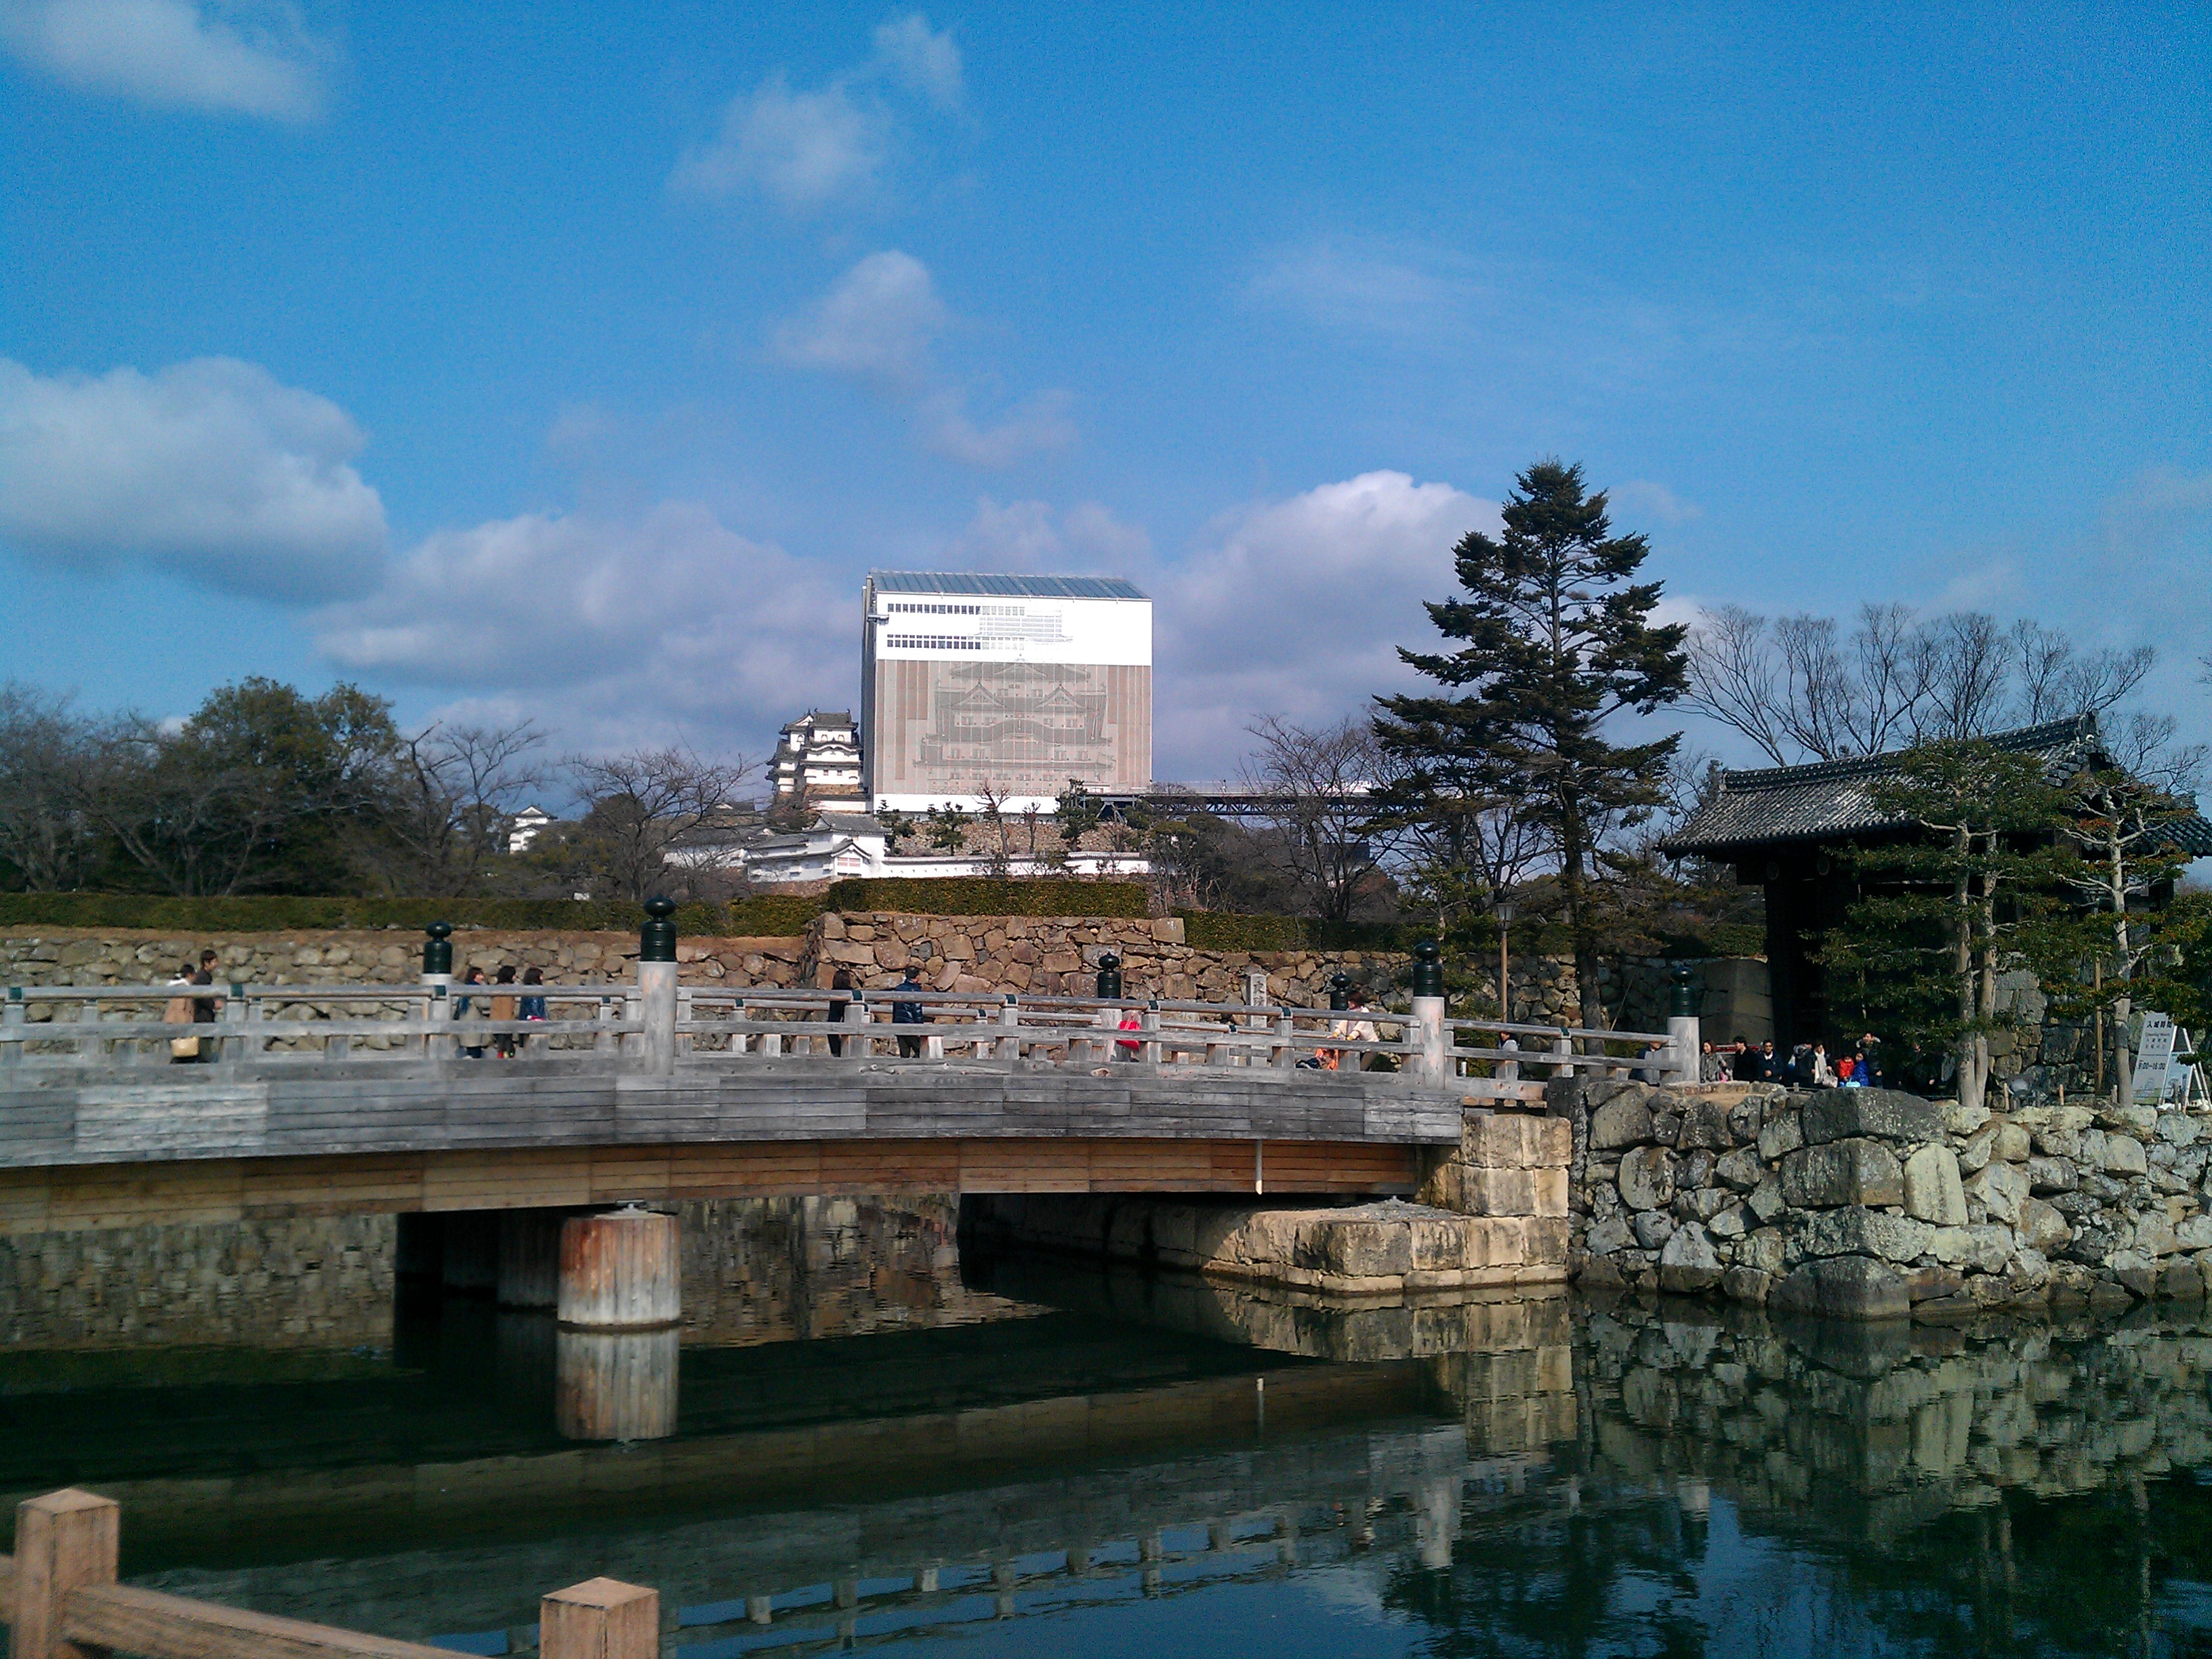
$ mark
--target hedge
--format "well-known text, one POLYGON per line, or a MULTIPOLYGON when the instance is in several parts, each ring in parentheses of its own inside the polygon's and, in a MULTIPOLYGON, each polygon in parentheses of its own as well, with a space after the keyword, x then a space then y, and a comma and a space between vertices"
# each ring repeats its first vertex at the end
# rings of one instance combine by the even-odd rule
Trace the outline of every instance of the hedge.
MULTIPOLYGON (((633 931, 643 921, 641 907, 629 901, 362 898, 273 896, 182 898, 158 896, 71 893, 0 895, 0 925, 163 929, 188 933, 393 928, 416 931, 440 920, 460 927, 525 931, 633 931)), ((800 933, 821 908, 817 900, 750 899, 732 906, 697 903, 679 905, 674 919, 681 934, 800 933)))
POLYGON ((1002 915, 1143 918, 1150 915, 1146 888, 1140 883, 1065 879, 850 878, 832 883, 820 908, 842 913, 870 911, 946 915, 1002 915))

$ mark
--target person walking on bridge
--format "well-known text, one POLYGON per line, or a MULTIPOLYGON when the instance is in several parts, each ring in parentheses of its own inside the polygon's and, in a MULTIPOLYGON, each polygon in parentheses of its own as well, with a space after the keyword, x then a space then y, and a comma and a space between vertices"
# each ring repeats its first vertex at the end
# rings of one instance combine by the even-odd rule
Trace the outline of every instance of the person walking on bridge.
MULTIPOLYGON (((927 1018, 921 1003, 910 1000, 894 1000, 891 1020, 895 1026, 917 1026, 927 1022, 927 1018)), ((901 1031, 896 1037, 901 1058, 920 1058, 923 1051, 923 1038, 919 1032, 901 1031)), ((923 990, 915 967, 909 963, 896 991, 919 992, 923 990)))

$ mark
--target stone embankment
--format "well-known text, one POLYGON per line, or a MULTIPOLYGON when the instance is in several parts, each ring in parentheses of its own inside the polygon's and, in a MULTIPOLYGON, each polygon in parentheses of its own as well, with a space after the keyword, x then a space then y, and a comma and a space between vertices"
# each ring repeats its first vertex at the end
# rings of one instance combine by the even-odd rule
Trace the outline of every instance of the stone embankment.
MULTIPOLYGON (((865 989, 891 987, 911 963, 933 990, 1087 995, 1103 956, 1118 955, 1129 994, 1180 1000, 1243 1001, 1248 971, 1266 971, 1271 997, 1304 1006, 1326 1006, 1331 976, 1341 970, 1376 997, 1393 988, 1407 958, 1398 953, 1206 951, 1186 945, 1181 920, 944 917, 877 912, 817 917, 805 935, 784 938, 686 938, 678 944, 681 982, 698 986, 826 987, 842 967, 865 989)), ((207 949, 217 951, 221 979, 255 984, 412 984, 419 978, 420 939, 391 931, 323 931, 181 936, 152 931, 27 929, 0 941, 0 963, 10 984, 163 985, 207 949)), ((455 934, 454 970, 539 968, 554 984, 627 982, 635 979, 636 933, 483 931, 455 934)), ((31 1018, 51 1018, 52 1006, 33 1003, 31 1018)))
POLYGON ((1474 1109, 1464 1114, 1461 1143, 1428 1175, 1414 1204, 1392 1200, 1340 1207, 1255 1201, 1188 1201, 1139 1194, 1064 1194, 970 1197, 963 1207, 963 1229, 986 1248, 1023 1247, 1339 1297, 1395 1297, 1424 1291, 1558 1286, 1567 1278, 1569 1125, 1561 1120, 1474 1109))
POLYGON ((1581 1285, 1719 1296, 1782 1311, 1856 1318, 1959 1316, 1993 1309, 2204 1297, 2212 1273, 2212 1214, 2206 1212, 2212 1125, 2199 1116, 2141 1109, 2049 1104, 2002 1114, 1878 1089, 1787 1092, 1770 1085, 1668 1088, 1609 1080, 1550 1086, 1553 1106, 1572 1121, 1571 1266, 1581 1285))

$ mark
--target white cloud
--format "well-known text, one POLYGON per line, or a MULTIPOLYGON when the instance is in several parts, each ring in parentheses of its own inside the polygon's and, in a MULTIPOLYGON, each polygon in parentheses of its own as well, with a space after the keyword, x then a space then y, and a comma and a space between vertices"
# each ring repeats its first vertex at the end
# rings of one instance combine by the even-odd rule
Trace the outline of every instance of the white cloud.
POLYGON ((917 431, 925 446, 963 465, 986 469, 1002 469, 1030 453, 1066 447, 1074 441, 1076 431, 1066 413, 1073 398, 1064 391, 1047 391, 1031 395, 994 423, 979 427, 968 413, 965 392, 957 388, 946 388, 927 397, 918 407, 917 431))
POLYGON ((961 55, 948 33, 933 33, 918 13, 883 25, 875 33, 873 55, 859 67, 813 90, 794 89, 781 70, 726 105, 716 137, 685 152, 671 177, 671 187, 682 193, 721 198, 752 187, 793 215, 819 211, 836 203, 866 199, 881 190, 885 175, 912 146, 912 127, 896 93, 920 98, 941 113, 958 110, 965 97, 961 55))
POLYGON ((1475 289, 1462 264, 1426 247, 1363 241, 1346 243, 1324 239, 1273 255, 1247 283, 1247 298, 1265 306, 1283 310, 1323 326, 1388 333, 1431 331, 1455 319, 1474 297, 1475 289))
POLYGON ((962 58, 949 32, 933 32, 920 13, 880 25, 874 33, 875 62, 888 76, 929 100, 937 108, 949 112, 960 109, 966 97, 962 58))
POLYGON ((866 256, 842 276, 804 317, 782 325, 773 337, 773 350, 786 364, 830 372, 902 391, 919 388, 928 377, 931 344, 947 325, 948 316, 926 265, 902 251, 887 250, 866 256))
POLYGON ((979 497, 975 515, 965 530, 944 550, 946 562, 979 570, 1127 574, 1149 562, 1152 538, 1141 526, 1122 522, 1100 502, 1083 501, 1058 515, 1046 501, 1028 499, 1001 505, 988 495, 979 497))
POLYGON ((0 39, 16 57, 72 86, 118 93, 144 102, 296 121, 313 118, 321 107, 323 72, 331 49, 308 33, 296 9, 280 0, 260 5, 198 4, 192 0, 0 0, 0 39))
POLYGON ((321 396, 279 384, 264 368, 234 360, 210 357, 176 365, 149 376, 122 368, 97 379, 72 374, 46 378, 0 358, 0 537, 29 555, 88 569, 131 558, 171 569, 181 579, 228 591, 285 599, 320 599, 363 589, 375 581, 386 540, 382 501, 349 463, 363 445, 362 434, 342 409, 321 396))
POLYGON ((377 680, 453 689, 476 698, 477 706, 529 714, 576 744, 617 744, 684 736, 693 741, 755 742, 812 699, 840 704, 852 694, 854 594, 781 550, 733 533, 697 504, 665 501, 629 519, 532 514, 431 535, 393 564, 387 583, 366 599, 328 607, 313 619, 319 649, 342 668, 377 680))
POLYGON ((1451 549, 1469 530, 1498 528, 1497 507, 1440 483, 1421 483, 1398 471, 1379 471, 1318 487, 1285 501, 1257 507, 1218 525, 1212 539, 1156 582, 1159 775, 1197 781, 1224 775, 1250 747, 1245 727, 1258 716, 1278 713, 1310 723, 1365 711, 1373 695, 1412 685, 1415 678, 1395 655, 1400 646, 1426 649, 1441 642, 1422 603, 1447 597, 1455 584, 1451 549))
POLYGON ((1073 399, 1065 391, 1044 390, 1021 400, 996 420, 980 422, 970 412, 969 388, 942 373, 934 360, 934 343, 954 325, 926 265, 896 248, 866 255, 844 273, 805 313, 775 328, 770 337, 771 354, 789 366, 836 374, 861 383, 903 410, 922 446, 969 466, 1002 469, 1031 453, 1066 447, 1077 435, 1067 412, 1073 399))
POLYGON ((1607 489, 1608 499, 1617 507, 1667 526, 1677 526, 1703 518, 1703 507, 1682 498, 1664 485, 1653 481, 1638 479, 1629 481, 1607 489))

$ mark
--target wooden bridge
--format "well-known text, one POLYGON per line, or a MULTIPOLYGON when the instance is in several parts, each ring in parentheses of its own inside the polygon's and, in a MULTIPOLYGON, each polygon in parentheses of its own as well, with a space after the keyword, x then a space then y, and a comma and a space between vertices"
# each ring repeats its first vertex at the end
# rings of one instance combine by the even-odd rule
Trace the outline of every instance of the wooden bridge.
POLYGON ((0 1234, 129 1224, 384 1212, 495 1210, 708 1198, 890 1192, 1201 1192, 1382 1195, 1413 1191, 1431 1150, 1458 1144, 1463 1109, 1541 1097, 1522 1067, 1695 1075, 1695 1021, 1656 1034, 1449 1019, 1441 994, 1416 994, 1410 1014, 1376 1013, 1376 1037, 1348 1037, 1340 1010, 1129 999, 680 987, 672 933, 655 942, 651 924, 635 983, 498 988, 543 1000, 546 1018, 482 1018, 492 987, 457 988, 440 971, 418 986, 10 987, 0 1018, 0 1234), (179 999, 213 1006, 213 1024, 165 1024, 179 999))

